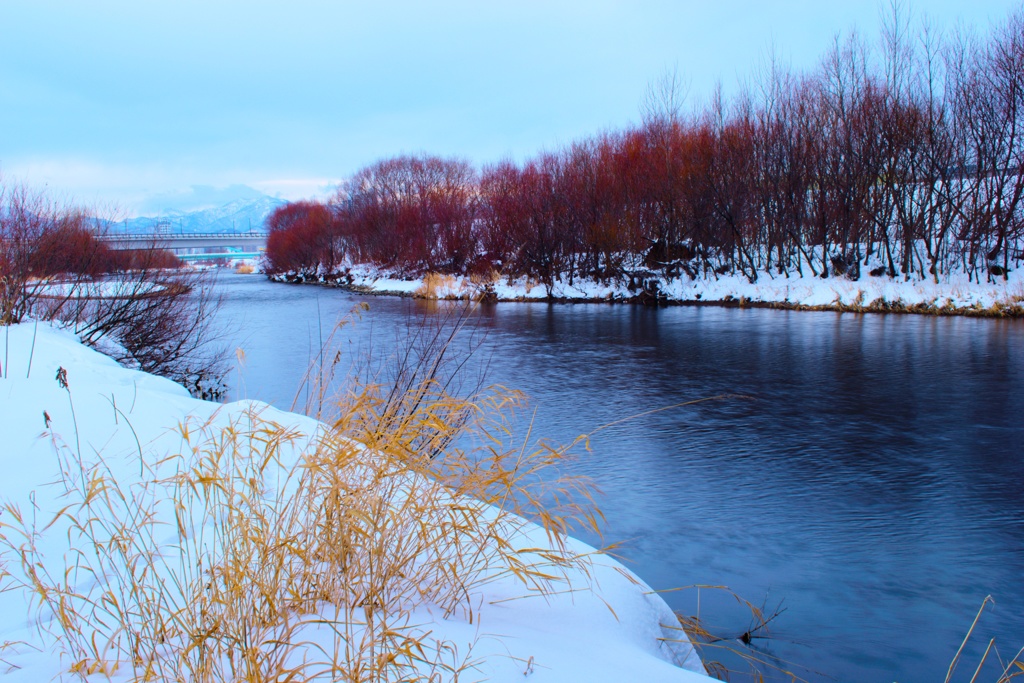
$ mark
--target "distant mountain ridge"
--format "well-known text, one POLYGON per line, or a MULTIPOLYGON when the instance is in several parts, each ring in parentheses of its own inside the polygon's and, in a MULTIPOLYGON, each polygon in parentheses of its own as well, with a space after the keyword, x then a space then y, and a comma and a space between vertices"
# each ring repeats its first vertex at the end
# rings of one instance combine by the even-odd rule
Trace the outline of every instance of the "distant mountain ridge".
POLYGON ((173 210, 157 216, 138 217, 108 224, 108 229, 115 232, 137 233, 166 232, 184 234, 262 231, 267 217, 275 209, 288 201, 266 195, 253 199, 238 199, 220 206, 187 211, 179 211, 173 210))

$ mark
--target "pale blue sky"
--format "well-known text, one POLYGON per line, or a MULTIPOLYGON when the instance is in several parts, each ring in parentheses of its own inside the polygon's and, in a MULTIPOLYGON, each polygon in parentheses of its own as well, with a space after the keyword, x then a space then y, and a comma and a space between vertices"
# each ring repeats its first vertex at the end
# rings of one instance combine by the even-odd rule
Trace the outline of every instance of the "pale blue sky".
MULTIPOLYGON (((84 202, 117 206, 126 212, 150 211, 218 197, 213 188, 243 185, 290 199, 321 191, 367 162, 396 153, 425 151, 462 156, 478 164, 510 156, 517 158, 638 119, 638 107, 647 85, 673 66, 691 82, 692 99, 706 95, 720 78, 727 88, 751 73, 771 43, 796 68, 812 67, 836 34, 856 28, 865 38, 877 39, 880 8, 877 0, 748 2, 733 0, 517 2, 395 2, 124 0, 0 0, 0 173, 84 202)), ((917 0, 914 11, 925 11, 942 27, 961 21, 984 29, 1019 5, 1008 0, 917 0)))

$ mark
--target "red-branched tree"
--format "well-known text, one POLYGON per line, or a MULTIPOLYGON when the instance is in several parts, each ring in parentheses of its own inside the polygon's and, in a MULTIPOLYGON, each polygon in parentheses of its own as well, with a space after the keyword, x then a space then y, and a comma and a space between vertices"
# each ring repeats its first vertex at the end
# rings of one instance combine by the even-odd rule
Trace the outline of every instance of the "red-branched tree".
POLYGON ((333 270, 345 256, 345 242, 340 233, 331 211, 326 205, 310 200, 283 205, 272 212, 266 222, 268 233, 264 265, 268 273, 293 272, 307 276, 315 276, 321 272, 333 270))

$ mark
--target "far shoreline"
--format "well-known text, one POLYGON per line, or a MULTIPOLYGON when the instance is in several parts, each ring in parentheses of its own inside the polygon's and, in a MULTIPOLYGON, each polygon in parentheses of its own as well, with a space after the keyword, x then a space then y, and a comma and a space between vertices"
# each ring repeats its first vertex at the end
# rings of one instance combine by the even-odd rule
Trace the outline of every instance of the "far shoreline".
MULTIPOLYGON (((982 297, 962 302, 951 297, 934 297, 930 300, 906 300, 900 296, 889 298, 881 296, 866 300, 860 287, 851 301, 837 295, 833 301, 809 302, 728 294, 713 298, 705 298, 699 291, 692 299, 672 296, 657 288, 654 293, 647 291, 625 294, 622 287, 605 287, 609 292, 601 296, 529 295, 539 284, 524 290, 522 286, 512 292, 499 292, 495 287, 470 283, 468 279, 439 276, 447 281, 443 287, 433 287, 424 281, 432 278, 397 279, 350 271, 312 277, 294 273, 266 275, 270 282, 299 285, 314 285, 341 289, 355 294, 408 298, 432 301, 479 301, 489 303, 514 303, 634 305, 654 308, 679 306, 694 307, 749 308, 778 310, 870 314, 890 314, 999 319, 1024 319, 1024 288, 1017 284, 1022 293, 1013 294, 1007 291, 1004 297, 986 301, 982 297)), ((843 278, 813 278, 813 284, 824 287, 840 284, 849 289, 856 288, 859 282, 843 278)), ((935 287, 934 283, 916 281, 900 282, 882 278, 871 278, 898 289, 910 289, 916 286, 935 287)), ((784 283, 805 284, 812 278, 785 278, 784 283)), ((696 287, 708 282, 690 281, 696 287)), ((1011 282, 1003 285, 1009 291, 1011 282)), ((978 288, 977 283, 968 287, 978 288)))

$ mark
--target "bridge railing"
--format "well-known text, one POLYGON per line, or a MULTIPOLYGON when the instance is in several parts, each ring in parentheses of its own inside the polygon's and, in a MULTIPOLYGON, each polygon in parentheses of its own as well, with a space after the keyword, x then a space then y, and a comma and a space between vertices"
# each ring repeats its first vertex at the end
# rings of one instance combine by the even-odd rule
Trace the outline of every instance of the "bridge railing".
POLYGON ((100 240, 116 242, 123 241, 155 241, 159 242, 181 240, 208 239, 214 239, 218 240, 239 238, 244 239, 266 239, 269 233, 261 231, 251 231, 247 232, 196 233, 108 233, 97 236, 100 240))

